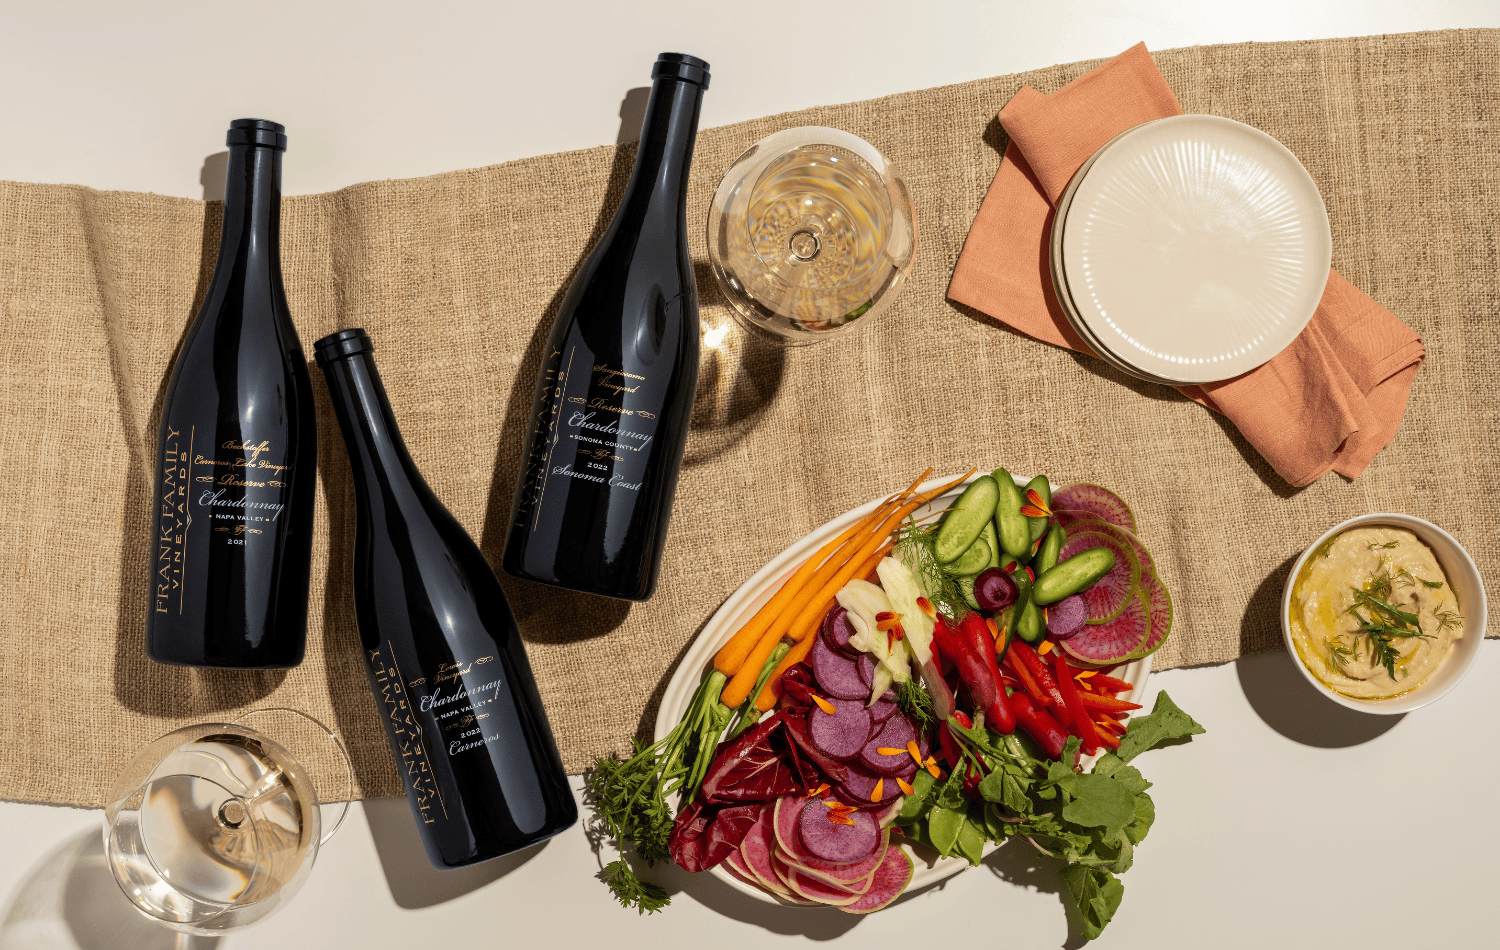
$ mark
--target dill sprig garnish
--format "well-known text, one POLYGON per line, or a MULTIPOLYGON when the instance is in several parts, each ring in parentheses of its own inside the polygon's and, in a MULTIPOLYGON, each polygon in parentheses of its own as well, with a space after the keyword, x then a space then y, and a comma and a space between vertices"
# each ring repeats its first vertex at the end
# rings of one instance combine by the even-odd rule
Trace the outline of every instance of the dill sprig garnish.
POLYGON ((911 720, 919 735, 924 735, 937 724, 932 696, 914 677, 895 685, 896 700, 899 710, 911 720))
POLYGON ((1384 667, 1393 680, 1397 679, 1396 665, 1401 653, 1395 646, 1396 641, 1415 637, 1430 639, 1433 635, 1422 632, 1418 615, 1398 608, 1374 592, 1383 589, 1388 598, 1391 581, 1387 572, 1373 579, 1370 590, 1353 589, 1355 602, 1347 611, 1359 622, 1359 631, 1366 636, 1370 644, 1372 664, 1384 667))
POLYGON ((1452 610, 1442 610, 1433 612, 1438 621, 1438 632, 1447 629, 1455 629, 1461 626, 1462 619, 1458 613, 1452 610))
POLYGON ((1368 548, 1372 550, 1381 549, 1392 549, 1398 546, 1398 540, 1393 540, 1382 544, 1380 543, 1371 543, 1368 548))
POLYGON ((1330 651, 1330 660, 1334 666, 1344 672, 1344 664, 1356 658, 1357 654, 1357 644, 1345 644, 1341 636, 1333 636, 1326 641, 1330 651))
POLYGON ((937 610, 947 618, 957 621, 971 611, 957 579, 943 571, 935 553, 936 525, 921 525, 914 520, 908 520, 898 531, 897 552, 900 558, 918 577, 924 594, 937 610))

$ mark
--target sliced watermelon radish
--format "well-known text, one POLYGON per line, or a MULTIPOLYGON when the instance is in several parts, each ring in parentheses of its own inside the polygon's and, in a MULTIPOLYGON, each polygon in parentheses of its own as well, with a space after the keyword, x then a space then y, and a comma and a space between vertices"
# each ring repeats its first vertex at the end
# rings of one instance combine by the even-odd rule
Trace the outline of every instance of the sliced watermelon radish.
POLYGON ((860 899, 871 884, 870 880, 865 880, 865 888, 857 892, 803 873, 795 865, 789 865, 785 883, 799 896, 815 902, 832 906, 845 906, 853 903, 860 899))
POLYGON ((1085 519, 1081 519, 1066 527, 1069 534, 1085 532, 1103 533, 1118 538, 1131 544, 1140 561, 1143 575, 1155 571, 1154 559, 1138 536, 1105 521, 1093 517, 1085 519))
POLYGON ((1107 548, 1115 555, 1115 566, 1082 593, 1088 607, 1088 624, 1095 625, 1106 623, 1119 617, 1140 590, 1141 567, 1133 546, 1120 538, 1101 532, 1071 531, 1058 554, 1059 564, 1086 550, 1101 547, 1107 548))
POLYGON ((867 889, 872 874, 883 861, 890 839, 889 832, 883 830, 878 845, 869 857, 857 862, 844 863, 828 862, 810 858, 798 859, 784 852, 777 853, 784 863, 804 874, 862 893, 867 889))
POLYGON ((777 896, 790 896, 791 892, 780 880, 772 865, 772 857, 778 850, 773 821, 774 808, 765 808, 756 823, 750 828, 741 844, 740 855, 751 874, 762 887, 777 896))
POLYGON ((1148 586, 1152 599, 1151 621, 1148 635, 1145 641, 1125 659, 1130 660, 1140 659, 1156 651, 1166 640, 1170 633, 1173 621, 1173 605, 1169 592, 1154 573, 1148 577, 1148 586))
POLYGON ((779 890, 773 891, 757 878, 751 875, 746 871, 741 869, 742 865, 735 863, 736 855, 731 854, 720 866, 734 878, 750 886, 771 894, 775 897, 785 899, 782 895, 790 895, 791 892, 778 882, 779 890))
POLYGON ((797 833, 802 845, 801 852, 826 861, 841 863, 850 863, 862 860, 877 850, 882 832, 872 814, 862 809, 838 814, 829 804, 822 800, 808 803, 797 818, 797 833), (842 817, 842 821, 833 820, 842 817))
POLYGON ((1149 633, 1151 618, 1150 590, 1143 586, 1127 604, 1124 610, 1116 619, 1097 625, 1088 625, 1068 639, 1057 641, 1060 648, 1079 661, 1096 666, 1111 664, 1124 660, 1145 641, 1149 633))
POLYGON ((786 882, 790 875, 791 869, 778 852, 772 856, 772 867, 777 876, 779 884, 786 892, 786 896, 780 898, 790 903, 798 905, 815 905, 820 902, 810 900, 792 892, 786 882))
POLYGON ((876 812, 877 823, 883 828, 888 828, 899 815, 904 803, 904 795, 898 795, 882 810, 876 812))
POLYGON ((1135 518, 1128 505, 1115 493, 1098 485, 1088 484, 1074 484, 1053 494, 1050 507, 1055 513, 1059 508, 1093 512, 1095 516, 1132 533, 1137 531, 1135 518))
POLYGON ((882 863, 874 872, 870 889, 856 901, 840 908, 848 913, 865 914, 885 907, 902 894, 912 879, 914 867, 912 861, 903 847, 897 845, 889 848, 882 863))

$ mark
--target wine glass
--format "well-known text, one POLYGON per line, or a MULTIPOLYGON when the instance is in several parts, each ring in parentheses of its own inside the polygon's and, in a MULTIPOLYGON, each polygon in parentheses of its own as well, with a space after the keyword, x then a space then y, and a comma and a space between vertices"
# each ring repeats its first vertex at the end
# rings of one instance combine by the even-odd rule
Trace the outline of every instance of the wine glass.
POLYGON ((290 899, 307 879, 319 847, 337 830, 349 808, 346 801, 326 834, 313 780, 288 745, 308 760, 341 761, 353 789, 352 767, 340 740, 320 722, 295 710, 276 708, 253 712, 232 723, 203 723, 175 730, 147 745, 119 775, 105 810, 104 845, 106 861, 125 896, 146 917, 182 933, 212 936, 261 920, 290 899), (245 723, 251 720, 277 735, 276 741, 245 723))
POLYGON ((756 143, 730 166, 712 199, 707 224, 709 258, 720 288, 741 324, 793 345, 814 342, 867 323, 890 305, 910 271, 916 244, 915 218, 907 188, 886 157, 866 141, 844 131, 822 127, 801 127, 779 131, 756 143))

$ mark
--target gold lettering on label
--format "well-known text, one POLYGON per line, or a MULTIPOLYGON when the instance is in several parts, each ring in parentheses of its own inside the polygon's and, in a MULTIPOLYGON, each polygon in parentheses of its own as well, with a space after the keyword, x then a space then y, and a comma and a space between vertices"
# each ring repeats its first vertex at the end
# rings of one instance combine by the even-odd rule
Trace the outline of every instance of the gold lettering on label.
POLYGON ((392 645, 387 641, 391 654, 388 662, 382 657, 380 648, 369 651, 368 661, 377 687, 380 704, 386 712, 396 753, 407 779, 419 815, 423 823, 433 823, 438 817, 431 812, 434 800, 445 819, 448 815, 432 769, 421 726, 415 717, 392 645))

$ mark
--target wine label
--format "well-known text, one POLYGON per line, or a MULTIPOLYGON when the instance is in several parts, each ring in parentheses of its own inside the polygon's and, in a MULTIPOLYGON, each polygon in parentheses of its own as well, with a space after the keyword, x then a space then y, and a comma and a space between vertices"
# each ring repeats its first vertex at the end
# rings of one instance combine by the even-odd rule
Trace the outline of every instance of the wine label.
POLYGON ((543 388, 524 478, 524 493, 517 511, 519 523, 534 531, 550 484, 559 477, 637 492, 643 489, 645 466, 654 447, 659 406, 643 390, 650 389, 647 377, 604 363, 592 363, 578 346, 553 351, 543 371, 543 388))
POLYGON ((182 612, 187 549, 201 532, 192 528, 198 522, 212 526, 205 541, 229 547, 243 547, 247 538, 272 531, 284 511, 289 468, 283 456, 277 459, 271 440, 228 439, 214 447, 204 446, 197 426, 189 425, 180 430, 169 423, 164 438, 158 497, 157 552, 152 602, 156 613, 182 612))
POLYGON ((418 819, 427 824, 435 822, 440 814, 446 819, 447 813, 433 768, 422 723, 409 697, 406 677, 402 676, 393 645, 388 642, 385 647, 367 651, 367 660, 378 701, 386 720, 387 732, 404 779, 410 789, 418 819))

